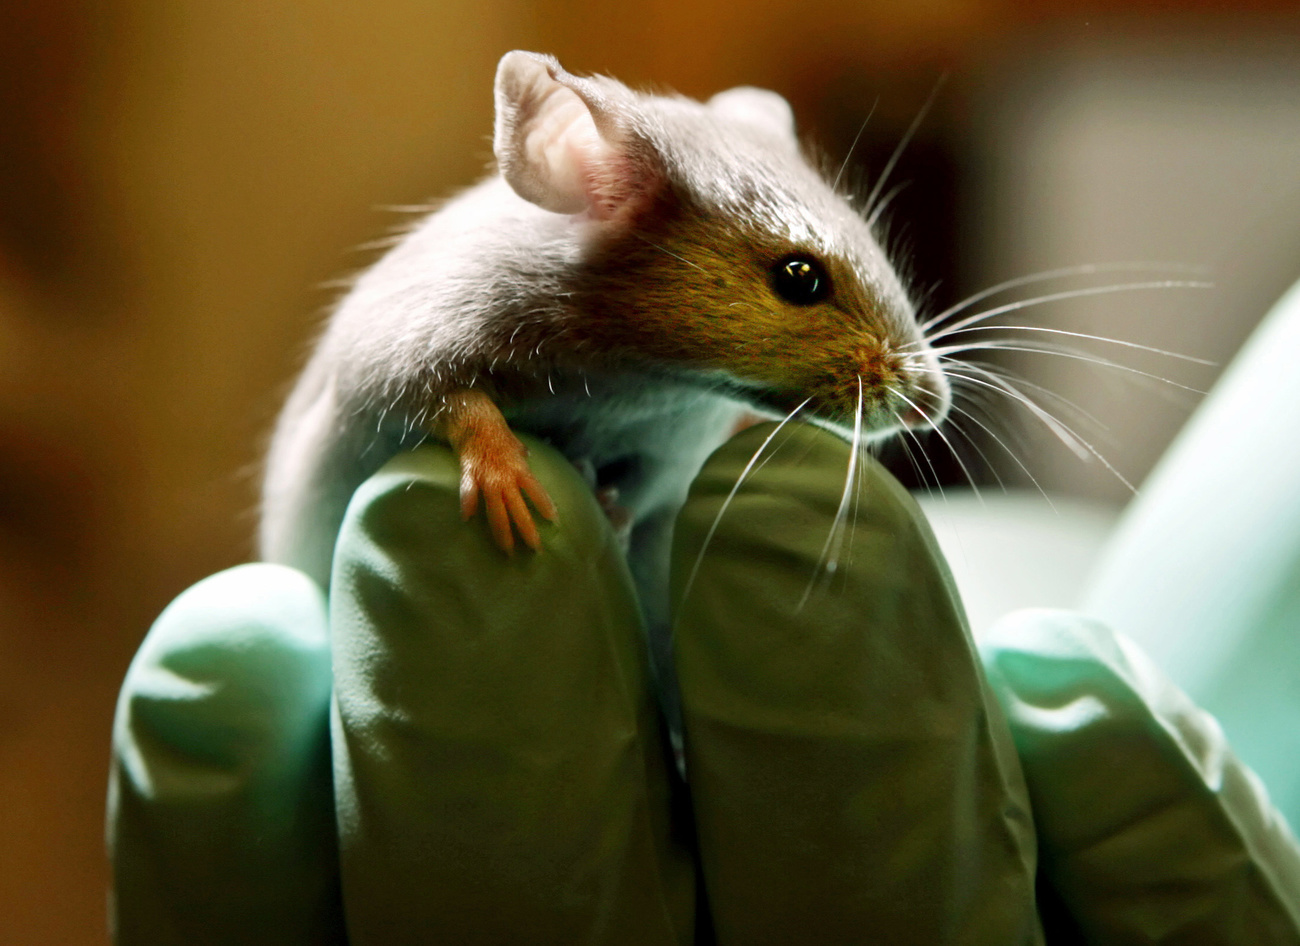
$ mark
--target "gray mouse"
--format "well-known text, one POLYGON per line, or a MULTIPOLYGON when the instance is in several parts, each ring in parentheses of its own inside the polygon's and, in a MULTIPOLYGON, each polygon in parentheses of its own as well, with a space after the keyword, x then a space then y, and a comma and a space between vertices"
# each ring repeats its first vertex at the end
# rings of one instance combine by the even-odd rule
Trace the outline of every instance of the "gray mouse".
POLYGON ((496 74, 495 173, 428 216, 359 279, 337 307, 276 425, 265 472, 260 544, 263 558, 299 567, 327 588, 335 537, 352 491, 397 452, 432 437, 452 444, 462 465, 461 504, 467 517, 483 504, 493 536, 502 549, 543 545, 532 511, 549 520, 556 513, 513 431, 535 434, 593 473, 596 484, 626 512, 631 569, 651 628, 667 625, 667 560, 673 520, 697 471, 746 411, 805 419, 842 431, 860 430, 867 438, 937 424, 951 403, 949 384, 921 332, 901 281, 857 209, 804 157, 787 102, 777 94, 753 88, 734 88, 705 101, 636 92, 611 78, 571 76, 553 57, 515 50, 502 57, 496 74))

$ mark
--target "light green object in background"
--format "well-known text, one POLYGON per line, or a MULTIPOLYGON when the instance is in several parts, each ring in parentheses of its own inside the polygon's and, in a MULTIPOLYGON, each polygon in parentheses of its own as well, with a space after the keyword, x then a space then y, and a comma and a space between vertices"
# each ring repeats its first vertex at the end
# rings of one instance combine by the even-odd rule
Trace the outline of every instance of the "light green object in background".
POLYGON ((1282 298, 1258 328, 1142 488, 1104 554, 1082 607, 1133 638, 1193 699, 1219 719, 1238 754, 1262 776, 1278 809, 1300 825, 1300 363, 1300 287, 1299 283, 1282 298))

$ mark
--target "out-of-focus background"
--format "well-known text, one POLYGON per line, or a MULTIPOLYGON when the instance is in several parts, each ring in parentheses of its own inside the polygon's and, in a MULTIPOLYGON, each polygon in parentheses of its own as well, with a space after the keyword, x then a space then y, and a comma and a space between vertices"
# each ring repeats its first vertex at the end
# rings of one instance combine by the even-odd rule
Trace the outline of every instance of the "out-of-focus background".
MULTIPOLYGON (((354 5, 293 0, 184 0, 174 3, 0 0, 0 851, 0 942, 28 944, 104 944, 107 877, 101 827, 110 722, 117 685, 140 638, 168 599, 202 576, 251 557, 258 460, 271 421, 339 278, 373 258, 362 246, 406 219, 388 208, 425 202, 476 179, 490 157, 491 84, 496 58, 511 47, 554 51, 572 71, 597 71, 702 97, 737 83, 770 86, 790 98, 805 130, 838 159, 871 114, 851 164, 867 189, 942 75, 950 77, 897 167, 889 232, 930 312, 1004 279, 1082 263, 1167 262, 1204 267, 1217 289, 1121 293, 1027 309, 1028 324, 1108 336, 1224 363, 1274 298, 1300 274, 1300 18, 1292 1, 1178 0, 954 0, 809 3, 651 0, 643 5, 386 0, 354 5)), ((1197 400, 1188 390, 1062 356, 1006 364, 1095 416, 1102 426, 1084 434, 1124 477, 1138 484, 1197 400)), ((1115 475, 1017 424, 1007 403, 996 428, 1017 459, 973 425, 962 457, 978 483, 1027 481, 1021 462, 1046 490, 1107 510, 1129 494, 1115 475)), ((1216 369, 1091 342, 1088 350, 1196 389, 1211 384, 1216 369)), ((997 300, 1167 276, 1119 272, 1025 287, 997 300)), ((935 477, 954 484, 966 476, 934 441, 935 477)), ((900 455, 899 475, 917 477, 900 455)))

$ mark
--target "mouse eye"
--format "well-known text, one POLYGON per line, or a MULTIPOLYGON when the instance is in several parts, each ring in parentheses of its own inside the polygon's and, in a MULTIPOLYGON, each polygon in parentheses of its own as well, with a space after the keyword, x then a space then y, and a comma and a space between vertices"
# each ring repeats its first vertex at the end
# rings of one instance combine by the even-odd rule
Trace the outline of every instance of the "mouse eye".
POLYGON ((772 285, 778 295, 791 304, 802 306, 811 305, 824 299, 829 293, 830 283, 824 269, 816 259, 803 255, 793 255, 781 258, 772 269, 772 285))

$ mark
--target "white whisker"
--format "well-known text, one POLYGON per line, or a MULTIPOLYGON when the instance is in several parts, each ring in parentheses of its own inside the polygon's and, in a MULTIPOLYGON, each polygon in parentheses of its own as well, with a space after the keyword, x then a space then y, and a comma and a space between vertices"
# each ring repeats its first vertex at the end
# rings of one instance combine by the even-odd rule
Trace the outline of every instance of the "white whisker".
POLYGON ((708 276, 708 271, 697 264, 675 253, 641 235, 634 230, 633 233, 643 242, 652 247, 659 250, 667 255, 696 269, 708 276))
POLYGON ((838 190, 839 183, 847 167, 863 133, 873 115, 879 102, 877 98, 868 114, 861 124, 840 166, 831 186, 831 190, 838 190))
POLYGON ((865 206, 870 216, 875 217, 873 212, 875 200, 880 194, 898 160, 929 112, 939 92, 946 81, 948 75, 944 74, 939 77, 925 102, 900 140, 868 197, 865 206))
POLYGON ((755 465, 776 436, 813 398, 809 397, 793 409, 767 436, 751 458, 730 490, 706 534, 679 599, 679 606, 685 602, 697 577, 709 545, 726 512, 742 485, 755 469, 755 465))
POLYGON ((1002 314, 1052 302, 1124 292, 1176 288, 1212 289, 1214 284, 1201 281, 1175 280, 1162 280, 1121 284, 1064 291, 1004 304, 964 318, 932 334, 927 334, 926 340, 932 343, 957 331, 1002 314))
MULTIPOLYGON (((934 492, 930 485, 908 442, 908 436, 912 433, 907 430, 901 417, 897 412, 892 411, 904 436, 899 438, 897 442, 909 461, 920 483, 930 497, 934 499, 934 492)), ((922 456, 931 467, 932 473, 938 486, 938 477, 927 454, 922 450, 922 456)))
MULTIPOLYGON (((960 425, 955 417, 949 419, 947 426, 955 433, 961 435, 975 452, 994 479, 998 487, 1003 493, 1007 492, 1006 484, 983 450, 974 436, 960 425)), ((970 412, 953 403, 951 410, 965 418, 969 419, 996 439, 995 435, 970 412)))
POLYGON ((941 356, 979 350, 993 350, 1043 354, 1052 355, 1125 372, 1169 385, 1194 394, 1203 395, 1204 391, 1167 378, 1107 359, 1073 350, 1046 345, 1016 345, 995 340, 987 342, 947 346, 934 349, 934 353, 941 356))
POLYGON ((857 446, 859 462, 857 480, 854 486, 852 516, 848 531, 848 544, 845 554, 845 566, 850 568, 852 561, 853 544, 857 531, 858 519, 862 489, 862 484, 865 478, 865 471, 869 457, 869 445, 865 441, 857 446))
MULTIPOLYGON (((1000 446, 1022 471, 1044 498, 1052 509, 1056 512, 1056 508, 1048 494, 1020 457, 986 424, 981 421, 972 413, 954 404, 951 409, 968 418, 979 427, 1000 446)), ((989 469, 993 469, 991 463, 989 469)))
POLYGON ((836 559, 827 560, 832 544, 841 532, 844 515, 850 498, 859 456, 857 448, 861 441, 863 391, 861 377, 857 378, 858 388, 858 396, 854 419, 854 433, 843 493, 830 531, 824 544, 812 576, 795 610, 802 610, 819 578, 824 565, 828 575, 833 574, 837 567, 836 559))
MULTIPOLYGON (((895 416, 899 421, 904 439, 900 440, 908 454, 912 454, 911 448, 906 446, 909 439, 915 446, 929 470, 942 501, 946 504, 948 500, 947 495, 944 491, 942 480, 929 453, 925 448, 917 432, 904 426, 901 416, 894 412, 895 416)), ((933 498, 933 493, 927 485, 927 493, 933 498)), ((924 476, 922 472, 922 480, 924 476)))
POLYGON ((983 377, 966 376, 967 381, 1009 397, 1026 407, 1040 420, 1068 447, 1081 459, 1087 459, 1089 454, 1082 441, 1067 425, 1022 392, 1005 378, 994 372, 977 369, 983 377))
POLYGON ((1116 272, 1158 272, 1165 271, 1204 275, 1206 271, 1202 268, 1183 264, 1134 262, 1130 263, 1113 263, 1085 264, 1049 270, 1009 279, 977 292, 927 320, 921 327, 923 332, 961 311, 985 299, 1010 289, 1060 278, 1116 272))
POLYGON ((1098 432, 1107 432, 1109 429, 1105 423, 1075 402, 1053 390, 1030 380, 1003 366, 976 360, 959 360, 944 356, 940 359, 949 365, 950 377, 961 377, 957 372, 963 367, 970 367, 978 370, 985 375, 997 375, 1021 388, 1032 389, 1041 397, 1050 399, 1059 405, 1070 410, 1076 416, 1085 421, 1098 432))
POLYGON ((1212 367, 1216 366, 1215 362, 1184 354, 1120 339, 1042 326, 992 325, 976 325, 944 334, 961 334, 973 332, 1003 330, 1046 333, 1117 345, 1169 357, 1196 364, 1212 367))
POLYGON ((915 411, 930 425, 930 429, 941 438, 951 453, 969 482, 979 502, 983 505, 983 498, 976 483, 974 478, 951 441, 918 404, 908 398, 899 391, 895 390, 894 394, 915 411))
POLYGON ((1051 414, 1021 392, 1003 378, 991 372, 987 372, 988 381, 968 376, 967 380, 973 383, 984 385, 1001 391, 1028 409, 1065 445, 1083 460, 1090 456, 1098 461, 1130 491, 1136 493, 1136 488, 1090 443, 1081 437, 1067 425, 1051 414))
POLYGON ((877 222, 893 200, 900 193, 908 186, 908 182, 901 182, 889 190, 879 201, 866 219, 866 224, 868 228, 874 228, 877 222))

